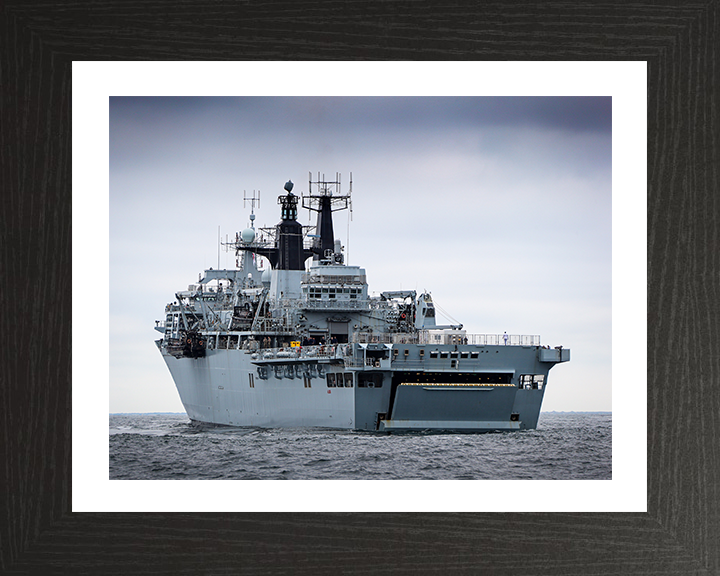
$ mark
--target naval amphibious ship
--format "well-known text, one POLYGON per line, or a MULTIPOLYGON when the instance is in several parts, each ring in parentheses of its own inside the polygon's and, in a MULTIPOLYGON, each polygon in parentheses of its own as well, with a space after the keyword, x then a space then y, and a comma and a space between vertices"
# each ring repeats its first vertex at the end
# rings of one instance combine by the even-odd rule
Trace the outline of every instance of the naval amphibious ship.
POLYGON ((224 245, 236 255, 235 269, 210 269, 166 306, 164 319, 155 323, 163 337, 155 342, 168 367, 189 418, 195 423, 261 427, 317 427, 375 431, 516 431, 536 428, 550 368, 571 358, 569 348, 542 346, 538 335, 468 334, 460 324, 439 324, 431 293, 407 290, 385 291, 374 297, 369 294, 365 268, 346 264, 342 244, 333 234, 333 212, 351 207, 352 175, 348 193, 343 195, 339 175, 332 181, 318 175, 316 181, 311 174, 307 194, 293 195, 293 183, 288 180, 278 200, 282 220, 274 227, 254 229, 255 192, 251 200, 250 225, 224 245), (298 221, 298 207, 317 213, 316 226, 302 226, 298 221))

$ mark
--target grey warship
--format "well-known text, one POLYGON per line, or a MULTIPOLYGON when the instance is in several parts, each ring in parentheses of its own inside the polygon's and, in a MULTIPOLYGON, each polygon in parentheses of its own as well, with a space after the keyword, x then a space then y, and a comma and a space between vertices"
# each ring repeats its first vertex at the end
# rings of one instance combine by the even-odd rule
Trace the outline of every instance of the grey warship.
POLYGON ((435 306, 430 293, 398 290, 369 296, 365 268, 346 264, 341 242, 334 237, 333 212, 348 209, 351 201, 352 175, 348 194, 342 194, 339 174, 329 181, 319 175, 309 178, 307 194, 293 195, 293 183, 288 181, 278 199, 282 219, 275 227, 254 229, 254 192, 249 226, 225 245, 236 253, 236 269, 206 270, 196 283, 175 294, 175 300, 166 306, 164 319, 154 327, 164 335, 156 343, 174 381, 187 414, 194 423, 270 428, 281 427, 315 427, 372 431, 516 431, 536 428, 551 367, 570 360, 569 348, 542 346, 538 335, 468 334, 461 325, 437 324, 435 306), (317 214, 316 226, 302 226, 298 221, 298 205, 317 214))

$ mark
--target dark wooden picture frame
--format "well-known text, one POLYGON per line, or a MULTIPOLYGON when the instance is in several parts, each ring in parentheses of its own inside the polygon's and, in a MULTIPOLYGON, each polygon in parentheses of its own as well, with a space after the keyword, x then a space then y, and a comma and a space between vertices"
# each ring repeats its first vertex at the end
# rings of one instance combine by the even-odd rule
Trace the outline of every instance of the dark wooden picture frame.
POLYGON ((720 402, 720 294, 719 184, 720 19, 717 2, 504 3, 354 2, 180 2, 37 4, 8 0, 0 6, 0 181, 3 202, 0 225, 0 333, 4 338, 0 360, 0 485, 0 572, 11 574, 380 574, 717 574, 720 570, 720 437, 717 431, 720 402), (366 60, 640 60, 648 62, 648 513, 451 513, 93 514, 71 512, 71 399, 72 335, 72 153, 71 108, 73 60, 169 60, 361 59, 366 60))

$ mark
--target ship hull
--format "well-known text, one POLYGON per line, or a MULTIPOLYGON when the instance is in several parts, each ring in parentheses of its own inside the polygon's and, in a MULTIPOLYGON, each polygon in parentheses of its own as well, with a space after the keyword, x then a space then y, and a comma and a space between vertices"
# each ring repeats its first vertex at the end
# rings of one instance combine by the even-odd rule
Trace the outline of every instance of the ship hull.
MULTIPOLYGON (((156 322, 156 330, 165 336, 156 343, 167 364, 189 417, 196 422, 234 426, 275 427, 318 427, 376 431, 457 430, 465 431, 520 430, 536 428, 550 367, 569 360, 569 349, 541 347, 539 335, 467 334, 460 324, 438 325, 434 300, 428 291, 393 290, 370 296, 365 268, 346 264, 342 243, 333 236, 332 213, 350 208, 350 193, 341 195, 339 174, 334 182, 319 176, 308 182, 308 194, 294 196, 292 180, 287 182, 279 199, 281 221, 273 228, 261 228, 259 239, 252 223, 225 246, 235 249, 237 269, 209 269, 185 290, 175 292, 176 301, 165 306, 165 323, 156 322), (304 227, 296 219, 300 199, 304 208, 318 213, 317 226, 304 227), (256 257, 269 260, 271 267, 261 271, 256 257)), ((249 199, 254 209, 257 198, 249 199)))
POLYGON ((274 350, 249 351, 240 349, 208 350, 203 358, 175 357, 159 346, 189 418, 196 422, 230 426, 279 427, 316 427, 355 430, 389 431, 453 430, 474 432, 523 430, 536 428, 549 370, 561 357, 537 346, 439 346, 350 344, 324 355, 308 350, 285 352, 274 350))

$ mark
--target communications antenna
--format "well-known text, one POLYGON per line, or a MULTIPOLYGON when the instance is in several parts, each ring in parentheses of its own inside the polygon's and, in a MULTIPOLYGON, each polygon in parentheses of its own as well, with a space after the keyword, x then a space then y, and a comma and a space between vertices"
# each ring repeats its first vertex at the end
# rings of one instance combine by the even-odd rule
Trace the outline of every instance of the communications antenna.
POLYGON ((244 189, 244 201, 243 206, 245 209, 247 201, 251 203, 251 208, 250 221, 251 219, 250 227, 254 229, 254 222, 255 218, 254 209, 257 202, 258 209, 260 206, 260 191, 253 190, 251 197, 248 197, 246 192, 244 189), (257 197, 255 196, 257 191, 257 197))

